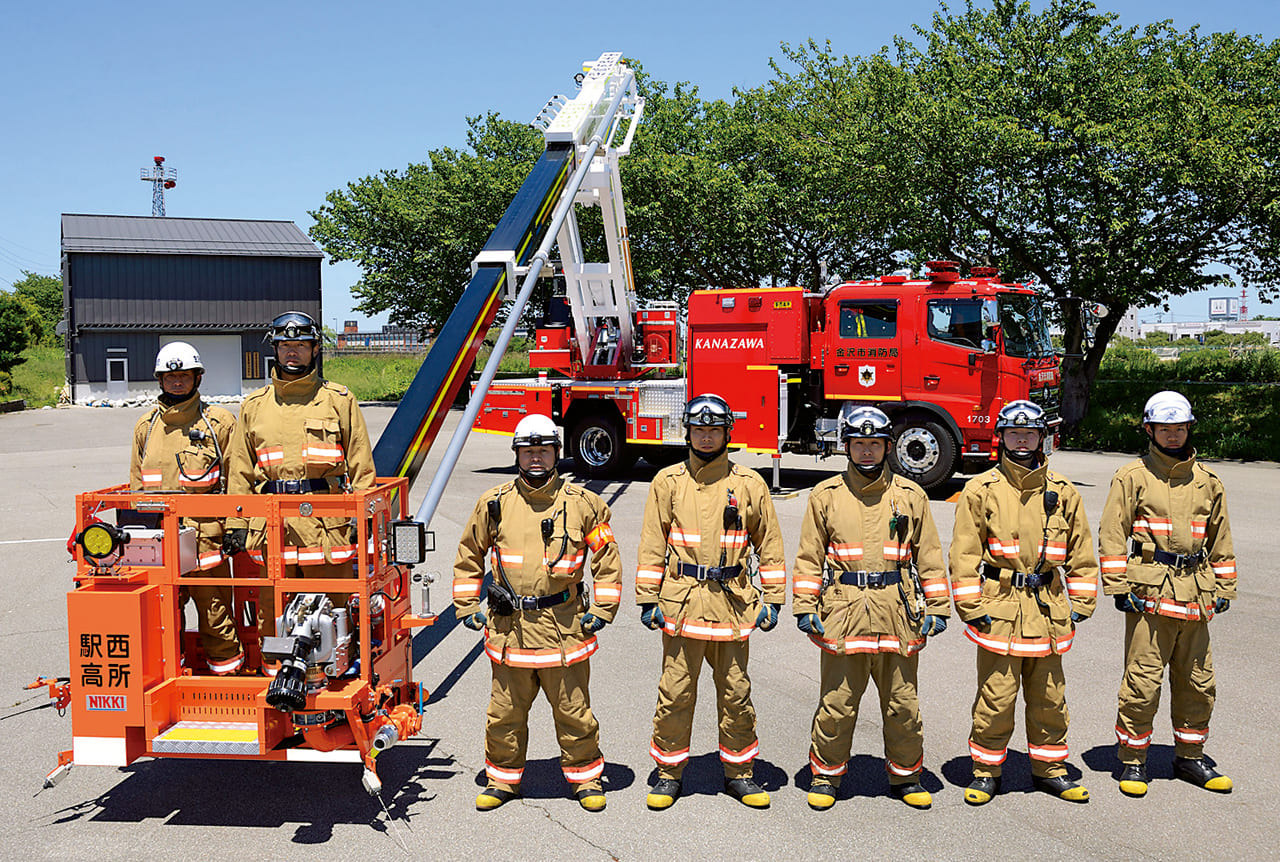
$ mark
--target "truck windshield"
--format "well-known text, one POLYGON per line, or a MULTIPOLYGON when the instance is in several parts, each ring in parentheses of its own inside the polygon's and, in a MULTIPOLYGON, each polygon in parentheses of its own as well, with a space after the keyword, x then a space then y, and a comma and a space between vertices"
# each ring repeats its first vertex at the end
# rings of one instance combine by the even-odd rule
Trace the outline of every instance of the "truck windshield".
POLYGON ((1037 297, 1023 295, 1005 294, 1000 296, 1000 319, 1006 355, 1024 358, 1049 356, 1054 352, 1043 307, 1037 297))

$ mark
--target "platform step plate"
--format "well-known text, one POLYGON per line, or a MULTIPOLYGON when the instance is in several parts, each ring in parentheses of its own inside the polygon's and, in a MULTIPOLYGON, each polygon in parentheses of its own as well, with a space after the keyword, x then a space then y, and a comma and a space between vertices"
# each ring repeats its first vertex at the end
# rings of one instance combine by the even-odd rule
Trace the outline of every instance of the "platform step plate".
POLYGON ((259 755, 258 724, 250 722, 223 722, 186 720, 178 722, 171 726, 152 741, 152 750, 156 753, 242 755, 259 755))

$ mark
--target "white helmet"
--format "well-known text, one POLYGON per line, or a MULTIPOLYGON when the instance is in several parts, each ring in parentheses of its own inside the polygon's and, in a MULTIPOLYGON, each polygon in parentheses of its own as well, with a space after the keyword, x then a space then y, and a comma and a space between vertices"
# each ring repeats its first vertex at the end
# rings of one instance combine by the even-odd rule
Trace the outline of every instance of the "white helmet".
POLYGON ((198 374, 203 373, 204 367, 197 351, 189 344, 178 340, 165 345, 159 351, 156 358, 154 373, 158 380, 163 373, 177 371, 193 371, 198 374))
POLYGON ((1195 419, 1188 399, 1178 392, 1172 391, 1161 391, 1152 396, 1146 403, 1143 414, 1143 423, 1165 424, 1194 423, 1195 419))
POLYGON ((513 450, 525 446, 552 445, 558 450, 562 447, 558 429, 551 417, 540 414, 531 414, 520 420, 515 429, 512 446, 513 450))

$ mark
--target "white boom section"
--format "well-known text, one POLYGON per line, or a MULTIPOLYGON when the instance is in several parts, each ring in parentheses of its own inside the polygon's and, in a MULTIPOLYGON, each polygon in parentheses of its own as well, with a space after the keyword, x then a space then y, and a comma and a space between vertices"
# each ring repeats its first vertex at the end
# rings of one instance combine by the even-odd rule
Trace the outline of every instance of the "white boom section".
MULTIPOLYGON (((552 211, 552 217, 545 236, 527 266, 516 268, 510 259, 484 262, 505 263, 509 271, 522 278, 512 307, 460 421, 451 438, 425 496, 415 515, 415 520, 429 525, 439 503, 522 312, 542 270, 549 260, 553 239, 572 215, 573 203, 591 168, 597 151, 605 147, 617 130, 620 116, 635 103, 634 73, 618 62, 619 53, 604 54, 591 68, 592 73, 610 57, 610 73, 595 85, 588 105, 584 96, 588 91, 586 78, 578 98, 568 103, 563 110, 568 110, 584 98, 584 103, 575 108, 575 114, 582 119, 569 130, 558 129, 559 117, 547 128, 547 142, 572 140, 578 154, 577 163, 552 211), (570 138, 551 138, 552 134, 573 134, 570 138)), ((632 131, 639 118, 638 108, 633 116, 632 131)), ((473 263, 473 271, 480 260, 479 256, 473 263)), ((630 132, 625 143, 629 149, 630 132)))
POLYGON ((590 166, 574 199, 575 205, 600 207, 608 263, 586 262, 576 215, 572 210, 556 235, 579 354, 587 364, 615 364, 617 349, 632 350, 634 343, 633 320, 637 308, 618 159, 629 153, 633 137, 643 115, 644 100, 637 95, 634 73, 620 62, 620 53, 606 53, 588 67, 578 97, 563 108, 545 132, 546 142, 573 142, 578 160, 587 159, 586 141, 598 131, 605 144, 590 157, 590 166), (621 90, 623 94, 621 107, 607 127, 601 128, 600 106, 608 103, 621 90), (630 121, 623 141, 619 145, 615 139, 624 119, 630 121))

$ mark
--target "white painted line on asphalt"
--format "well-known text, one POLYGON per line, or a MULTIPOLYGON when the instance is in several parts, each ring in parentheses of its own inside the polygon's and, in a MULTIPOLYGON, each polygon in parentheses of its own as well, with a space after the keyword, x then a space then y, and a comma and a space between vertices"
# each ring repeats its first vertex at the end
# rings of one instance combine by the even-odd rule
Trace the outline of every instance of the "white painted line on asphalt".
POLYGON ((42 538, 40 539, 10 540, 0 540, 0 545, 34 543, 58 542, 65 543, 67 539, 63 538, 42 538))

